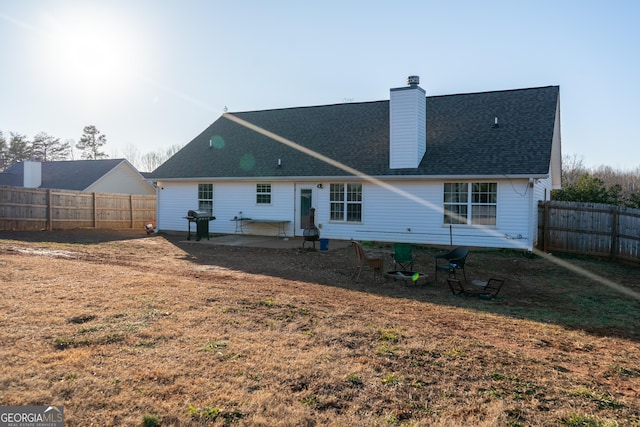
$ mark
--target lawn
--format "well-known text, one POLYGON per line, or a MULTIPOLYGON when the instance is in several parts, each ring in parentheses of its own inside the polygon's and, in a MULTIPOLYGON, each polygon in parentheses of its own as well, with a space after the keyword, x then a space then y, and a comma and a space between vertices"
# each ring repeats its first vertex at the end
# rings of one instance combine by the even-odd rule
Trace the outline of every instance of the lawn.
MULTIPOLYGON (((73 231, 24 233, 0 232, 0 361, 0 402, 4 405, 64 405, 66 426, 192 426, 208 425, 293 426, 458 426, 640 426, 640 301, 632 296, 640 293, 640 268, 583 257, 542 257, 514 251, 473 250, 466 265, 469 279, 503 278, 507 281, 495 301, 451 294, 445 280, 420 286, 377 282, 366 272, 357 283, 349 279, 355 256, 351 247, 322 252, 311 249, 269 249, 212 245, 204 242, 183 242, 184 235, 145 236, 130 232, 73 231), (563 267, 555 258, 621 286, 626 293, 563 267)), ((418 267, 432 276, 434 248, 417 247, 418 267)), ((388 251, 390 245, 371 243, 369 250, 388 251)))

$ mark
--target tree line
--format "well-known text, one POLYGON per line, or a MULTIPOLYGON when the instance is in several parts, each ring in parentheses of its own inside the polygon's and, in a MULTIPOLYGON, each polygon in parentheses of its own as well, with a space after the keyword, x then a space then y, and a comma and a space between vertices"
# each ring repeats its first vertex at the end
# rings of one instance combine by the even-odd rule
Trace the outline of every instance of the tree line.
POLYGON ((640 166, 632 171, 620 171, 608 166, 601 166, 594 168, 585 167, 582 158, 576 155, 563 157, 562 166, 562 190, 553 190, 551 195, 553 200, 581 202, 601 203, 640 209, 640 166))
MULTIPOLYGON (((77 143, 71 139, 63 141, 44 132, 40 132, 31 139, 24 135, 16 132, 9 132, 7 137, 0 129, 0 173, 14 164, 28 160, 32 160, 44 162, 52 161, 75 160, 77 154, 74 148, 80 152, 80 158, 89 160, 109 158, 109 156, 103 149, 107 142, 106 135, 102 134, 93 124, 83 127, 83 133, 77 143)), ((181 146, 175 145, 162 152, 150 152, 140 156, 134 146, 128 146, 123 156, 140 171, 152 171, 160 165, 179 150, 181 146)))

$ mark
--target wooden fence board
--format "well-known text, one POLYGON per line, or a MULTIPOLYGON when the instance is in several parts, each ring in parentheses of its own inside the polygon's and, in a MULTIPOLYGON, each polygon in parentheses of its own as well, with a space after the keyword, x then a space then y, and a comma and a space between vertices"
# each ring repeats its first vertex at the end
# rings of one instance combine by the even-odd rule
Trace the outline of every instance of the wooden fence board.
POLYGON ((94 228, 107 229, 143 228, 148 223, 155 223, 156 203, 156 196, 101 193, 86 193, 74 191, 58 190, 28 189, 17 187, 0 186, 0 230, 24 230, 94 228))
POLYGON ((539 202, 538 209, 538 247, 546 252, 566 252, 578 254, 586 254, 607 257, 640 263, 640 210, 603 204, 555 201, 539 202))

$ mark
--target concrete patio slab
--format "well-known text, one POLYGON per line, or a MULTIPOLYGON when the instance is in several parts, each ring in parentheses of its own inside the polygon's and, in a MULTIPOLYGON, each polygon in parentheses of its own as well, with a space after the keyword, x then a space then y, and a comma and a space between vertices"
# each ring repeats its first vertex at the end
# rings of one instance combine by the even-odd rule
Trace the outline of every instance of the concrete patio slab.
MULTIPOLYGON (((303 248, 303 242, 305 249, 313 249, 314 242, 304 242, 303 237, 287 238, 277 238, 270 236, 242 235, 237 234, 217 236, 208 239, 201 239, 200 241, 192 240, 184 240, 183 243, 206 244, 214 245, 235 246, 270 248, 290 249, 297 248, 303 248)), ((349 240, 341 240, 329 239, 328 251, 348 247, 352 244, 349 240)), ((315 250, 320 250, 320 242, 315 242, 315 250)))

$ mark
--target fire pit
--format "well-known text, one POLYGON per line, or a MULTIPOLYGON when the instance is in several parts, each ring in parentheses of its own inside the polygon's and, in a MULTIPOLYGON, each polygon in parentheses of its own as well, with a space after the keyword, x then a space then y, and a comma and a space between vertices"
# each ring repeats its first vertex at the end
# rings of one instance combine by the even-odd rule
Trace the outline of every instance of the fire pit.
POLYGON ((387 281, 391 281, 400 282, 406 285, 411 284, 422 285, 427 283, 427 276, 425 273, 410 271, 402 271, 395 270, 391 271, 385 271, 384 276, 387 281))
POLYGON ((303 233, 304 240, 302 245, 303 249, 305 244, 308 240, 309 241, 313 242, 313 246, 315 250, 315 242, 320 239, 319 229, 315 225, 315 208, 310 208, 309 213, 309 222, 308 226, 304 228, 303 233))

